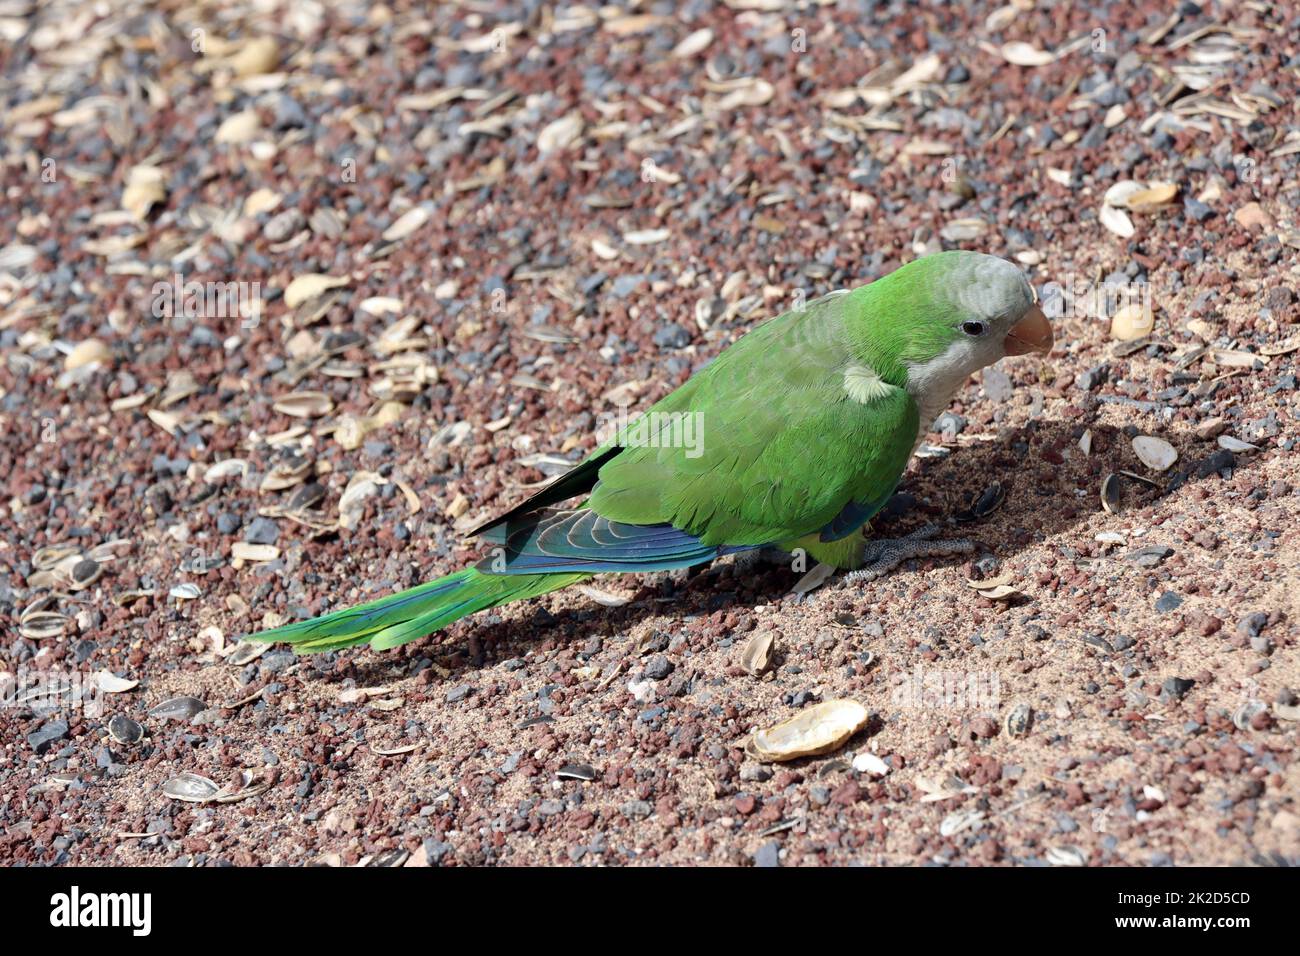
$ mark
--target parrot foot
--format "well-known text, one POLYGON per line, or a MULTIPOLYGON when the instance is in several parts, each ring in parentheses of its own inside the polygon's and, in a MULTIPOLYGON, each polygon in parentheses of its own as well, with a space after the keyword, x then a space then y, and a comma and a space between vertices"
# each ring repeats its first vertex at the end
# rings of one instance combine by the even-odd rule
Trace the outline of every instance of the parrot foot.
POLYGON ((975 551, 975 543, 968 539, 945 540, 939 541, 933 540, 941 529, 936 524, 929 524, 902 538, 870 540, 863 550, 863 566, 859 569, 848 573, 843 580, 846 585, 880 579, 906 560, 924 557, 942 557, 969 554, 975 551))
POLYGON ((765 546, 736 554, 732 559, 736 573, 755 572, 768 565, 788 565, 790 561, 790 555, 778 548, 765 546))

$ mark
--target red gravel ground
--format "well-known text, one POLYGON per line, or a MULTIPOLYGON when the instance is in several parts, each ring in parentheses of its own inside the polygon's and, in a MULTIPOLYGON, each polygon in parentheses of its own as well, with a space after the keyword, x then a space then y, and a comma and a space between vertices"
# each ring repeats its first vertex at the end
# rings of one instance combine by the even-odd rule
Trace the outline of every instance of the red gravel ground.
POLYGON ((0 715, 0 863, 101 864, 1151 864, 1300 862, 1295 696, 1300 586, 1296 437, 1300 12, 1293 4, 1140 4, 806 5, 770 0, 594 7, 334 3, 0 2, 5 204, 0 225, 0 461, 8 486, 0 510, 0 664, 10 688, 0 715), (1049 306, 1108 281, 1150 288, 1155 328, 1134 345, 1079 305, 1057 319, 1055 352, 970 383, 931 442, 948 453, 915 461, 878 532, 896 534, 958 513, 995 480, 1006 501, 982 521, 945 530, 981 543, 971 562, 918 561, 871 585, 829 581, 799 600, 789 562, 723 563, 695 574, 610 579, 464 622, 398 650, 297 658, 278 647, 250 660, 241 634, 428 580, 478 555, 461 534, 594 446, 596 428, 624 402, 643 409, 762 318, 940 248, 972 248, 1018 259, 1049 306), (863 703, 873 720, 838 752, 773 766, 745 756, 747 736, 821 699, 863 703), (195 302, 170 316, 153 306, 175 274, 206 289, 229 282, 250 316, 195 302), (100 711, 28 690, 109 673, 100 711), (759 679, 739 667, 740 650, 761 629, 777 634, 775 666, 759 679), (163 787, 183 773, 207 777, 237 800, 169 800, 163 787), (1164 473, 1139 463, 1130 442, 1138 433, 1168 439, 1180 458, 1164 473), (911 678, 982 687, 979 699, 915 695, 911 678), (1113 512, 1100 505, 1102 479, 1120 470, 1138 474, 1113 512), (965 581, 1006 575, 1019 595, 991 601, 965 581), (1155 187, 1147 207, 1124 212, 1123 186, 1124 179, 1155 187), (178 720, 150 712, 177 695, 198 699, 178 720), (1022 704, 1033 716, 1022 734, 1004 722, 1022 704))

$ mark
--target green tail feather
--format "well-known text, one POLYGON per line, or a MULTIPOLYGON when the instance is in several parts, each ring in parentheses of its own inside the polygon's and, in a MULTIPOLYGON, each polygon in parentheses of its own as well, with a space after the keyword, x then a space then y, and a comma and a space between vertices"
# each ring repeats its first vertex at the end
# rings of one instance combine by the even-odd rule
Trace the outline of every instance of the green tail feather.
POLYGON ((527 575, 503 575, 485 574, 472 567, 411 589, 309 620, 293 623, 247 636, 246 640, 291 643, 299 653, 332 651, 363 644, 377 650, 391 648, 430 634, 465 616, 493 607, 547 593, 591 576, 584 573, 558 573, 527 575))

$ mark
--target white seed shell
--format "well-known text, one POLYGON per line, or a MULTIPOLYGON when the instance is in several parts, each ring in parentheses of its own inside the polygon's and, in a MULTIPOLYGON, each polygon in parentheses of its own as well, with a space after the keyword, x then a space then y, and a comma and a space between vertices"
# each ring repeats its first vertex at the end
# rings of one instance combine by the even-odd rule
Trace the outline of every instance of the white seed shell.
POLYGON ((758 759, 766 761, 783 761, 830 752, 839 748, 869 720, 869 714, 865 707, 855 701, 844 699, 836 699, 808 707, 792 718, 757 732, 751 739, 751 751, 758 759))
POLYGON ((1132 447, 1139 460, 1150 469, 1159 472, 1163 472, 1173 465, 1178 457, 1178 453, 1174 447, 1165 440, 1151 436, 1140 435, 1132 439, 1132 447))

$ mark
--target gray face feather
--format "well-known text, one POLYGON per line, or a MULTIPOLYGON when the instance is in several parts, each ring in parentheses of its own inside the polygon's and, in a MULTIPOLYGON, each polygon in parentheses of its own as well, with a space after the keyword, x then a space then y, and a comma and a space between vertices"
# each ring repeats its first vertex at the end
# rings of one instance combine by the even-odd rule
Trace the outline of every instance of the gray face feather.
POLYGON ((1033 292, 1023 273, 1015 264, 999 257, 976 253, 968 253, 957 260, 953 268, 951 285, 954 304, 978 317, 1000 325, 1015 323, 1033 303, 1033 292))
POLYGON ((985 323, 986 332, 978 336, 961 336, 943 353, 927 362, 910 365, 908 371, 908 389, 918 404, 923 430, 949 405, 958 389, 975 373, 1004 357, 1005 334, 1034 303, 1033 292, 1023 273, 1015 264, 995 256, 977 253, 962 253, 953 264, 946 281, 951 303, 970 318, 985 323))

